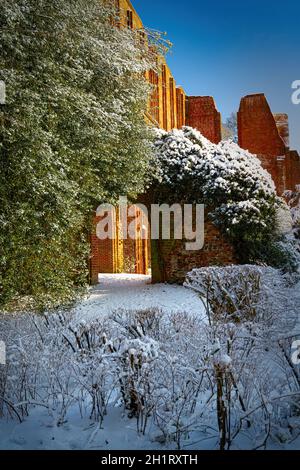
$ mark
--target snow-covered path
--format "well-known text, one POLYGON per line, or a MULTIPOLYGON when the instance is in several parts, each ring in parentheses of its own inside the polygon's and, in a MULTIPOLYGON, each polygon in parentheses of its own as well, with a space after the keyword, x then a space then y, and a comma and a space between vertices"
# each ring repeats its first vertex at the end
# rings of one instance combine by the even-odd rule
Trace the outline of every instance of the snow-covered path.
POLYGON ((129 274, 101 274, 99 277, 99 284, 91 289, 90 296, 78 305, 75 310, 75 316, 86 321, 90 321, 108 314, 115 310, 120 309, 132 310, 136 309, 159 308, 166 312, 176 312, 183 311, 197 313, 204 318, 205 314, 203 305, 198 296, 190 290, 182 286, 163 284, 151 284, 150 276, 129 274))

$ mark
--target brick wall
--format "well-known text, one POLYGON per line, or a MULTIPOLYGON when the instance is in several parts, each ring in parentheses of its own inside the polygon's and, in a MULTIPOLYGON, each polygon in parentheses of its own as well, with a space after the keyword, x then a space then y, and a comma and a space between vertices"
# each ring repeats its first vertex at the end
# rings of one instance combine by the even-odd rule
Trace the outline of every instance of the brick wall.
POLYGON ((285 143, 288 137, 288 132, 286 119, 282 116, 277 118, 278 128, 274 117, 264 94, 257 94, 247 96, 242 98, 238 115, 238 131, 239 145, 243 148, 248 150, 259 157, 263 166, 271 175, 276 185, 278 193, 282 194, 286 187, 286 160, 287 148, 285 143))
POLYGON ((128 238, 123 240, 121 236, 122 225, 121 224, 119 210, 116 211, 116 219, 113 223, 114 231, 114 238, 102 240, 97 237, 96 228, 101 219, 100 217, 94 217, 94 227, 91 237, 90 279, 92 284, 97 284, 99 273, 111 273, 126 272, 140 274, 147 274, 149 265, 149 247, 148 240, 143 238, 143 233, 148 230, 147 220, 139 208, 133 206, 136 215, 128 216, 127 221, 127 227, 130 223, 135 225, 135 240, 128 238))
POLYGON ((265 155, 270 158, 285 155, 286 147, 278 131, 275 120, 264 94, 257 94, 255 95, 249 95, 243 98, 242 98, 238 115, 238 129, 239 145, 252 153, 265 155))
POLYGON ((212 142, 216 144, 220 142, 222 138, 221 131, 221 114, 217 111, 215 103, 212 97, 191 96, 187 97, 186 104, 186 117, 187 125, 197 129, 208 139, 212 142))
POLYGON ((152 240, 152 283, 166 282, 173 283, 183 283, 187 272, 198 267, 218 265, 230 265, 236 263, 233 247, 225 239, 217 228, 206 217, 205 226, 205 242, 202 250, 194 251, 185 251, 185 240, 152 240))
POLYGON ((186 98, 184 91, 181 87, 177 87, 179 88, 176 88, 176 103, 177 123, 177 128, 182 128, 186 123, 186 108, 185 104, 186 98))

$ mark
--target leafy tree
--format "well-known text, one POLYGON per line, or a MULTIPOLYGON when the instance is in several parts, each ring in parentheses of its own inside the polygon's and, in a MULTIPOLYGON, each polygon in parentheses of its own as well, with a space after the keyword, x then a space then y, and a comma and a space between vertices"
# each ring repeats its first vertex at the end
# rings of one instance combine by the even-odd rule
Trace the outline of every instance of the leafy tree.
POLYGON ((225 124, 226 128, 230 130, 232 134, 232 136, 237 136, 238 132, 237 115, 237 113, 236 112, 232 112, 230 116, 226 119, 226 123, 225 124))
POLYGON ((151 59, 133 31, 115 26, 113 2, 104 0, 2 0, 0 12, 1 43, 0 54, 0 79, 6 82, 7 102, 0 110, 0 304, 6 304, 13 299, 26 297, 29 305, 43 308, 71 300, 77 287, 86 284, 89 252, 88 234, 91 215, 96 206, 103 201, 112 201, 121 194, 133 195, 143 189, 151 149, 149 132, 144 116, 147 103, 148 89, 145 79, 145 71, 149 68, 151 59))
POLYGON ((232 112, 230 116, 226 119, 225 123, 222 123, 222 139, 225 140, 229 140, 233 139, 236 143, 238 140, 238 131, 237 114, 236 112, 232 112))

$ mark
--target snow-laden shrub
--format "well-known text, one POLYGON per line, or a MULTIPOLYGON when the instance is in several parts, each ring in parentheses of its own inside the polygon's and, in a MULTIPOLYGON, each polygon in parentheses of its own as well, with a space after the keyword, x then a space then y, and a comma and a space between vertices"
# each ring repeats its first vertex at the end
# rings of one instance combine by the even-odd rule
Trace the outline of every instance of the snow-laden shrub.
POLYGON ((243 261, 247 260, 251 263, 257 263, 261 265, 269 265, 288 273, 295 273, 299 272, 300 260, 300 255, 299 246, 294 237, 293 232, 280 237, 276 240, 272 240, 253 242, 251 241, 246 244, 242 245, 247 251, 246 256, 243 257, 243 261))
POLYGON ((300 382, 299 368, 290 361, 290 355, 292 338, 290 333, 297 323, 297 303, 300 297, 296 294, 298 287, 293 285, 289 276, 284 276, 278 271, 272 268, 263 268, 255 266, 234 266, 222 268, 216 267, 196 269, 187 275, 186 286, 199 294, 203 301, 209 318, 209 325, 206 330, 206 341, 203 349, 212 379, 216 387, 215 392, 217 421, 220 434, 219 446, 222 450, 231 448, 233 441, 241 431, 246 436, 256 435, 256 448, 266 448, 270 439, 280 440, 284 433, 286 441, 290 439, 293 433, 287 430, 288 424, 299 412, 300 382), (291 394, 290 401, 287 394, 291 394))
POLYGON ((274 184, 269 173, 262 168, 261 163, 257 157, 242 149, 236 144, 230 141, 222 142, 218 145, 211 143, 196 130, 185 126, 182 130, 174 130, 170 132, 158 131, 158 136, 155 144, 158 167, 158 178, 162 185, 170 188, 175 194, 190 202, 202 202, 212 207, 212 215, 216 223, 226 226, 227 232, 234 232, 236 227, 245 231, 255 227, 257 231, 265 231, 267 223, 274 223, 277 200, 274 184))
POLYGON ((263 267, 251 265, 234 265, 223 267, 206 267, 192 270, 186 277, 185 286, 198 293, 205 304, 206 310, 211 321, 234 322, 258 321, 262 320, 266 321, 273 308, 270 311, 270 301, 275 294, 277 298, 276 310, 286 308, 286 296, 282 298, 282 294, 285 290, 289 279, 285 277, 276 269, 269 267, 263 267))
POLYGON ((160 344, 154 339, 158 334, 160 312, 153 310, 130 311, 122 310, 113 313, 110 319, 114 329, 113 338, 111 342, 111 349, 115 356, 115 360, 116 372, 119 378, 120 390, 123 403, 128 413, 128 417, 136 417, 138 431, 144 434, 148 423, 148 420, 154 408, 153 397, 154 382, 153 373, 153 368, 158 357, 160 348, 160 344))
POLYGON ((300 187, 297 187, 296 191, 287 191, 283 194, 287 202, 290 209, 293 225, 295 227, 300 228, 300 187))
POLYGON ((153 194, 155 199, 160 202, 172 202, 203 203, 209 208, 209 216, 214 222, 234 243, 237 253, 243 262, 249 261, 248 254, 248 243, 256 261, 260 261, 260 247, 277 240, 281 233, 281 228, 278 222, 278 214, 284 210, 285 206, 284 201, 277 197, 274 183, 269 173, 263 169, 260 161, 257 157, 242 149, 235 143, 231 141, 224 141, 217 145, 212 143, 202 136, 200 132, 189 127, 184 127, 180 130, 173 130, 169 132, 158 130, 155 144, 156 156, 155 164, 156 172, 153 194), (254 251, 251 243, 259 249, 254 251))
POLYGON ((284 196, 288 204, 292 220, 292 231, 288 235, 289 241, 293 246, 297 256, 300 260, 300 187, 297 187, 295 191, 286 191, 284 196))

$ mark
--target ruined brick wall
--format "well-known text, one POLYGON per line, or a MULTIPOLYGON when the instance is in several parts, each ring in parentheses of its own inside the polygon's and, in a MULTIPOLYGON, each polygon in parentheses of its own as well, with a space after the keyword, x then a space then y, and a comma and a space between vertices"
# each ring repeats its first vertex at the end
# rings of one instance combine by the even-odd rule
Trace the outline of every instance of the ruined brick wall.
POLYGON ((152 240, 152 283, 166 282, 173 283, 183 283, 186 275, 191 269, 207 266, 231 265, 237 262, 232 245, 228 243, 218 229, 213 225, 211 221, 205 220, 205 240, 203 249, 195 251, 187 251, 185 248, 185 240, 152 240))
MULTIPOLYGON (((239 145, 259 157, 264 168, 270 172, 276 185, 278 194, 282 194, 285 189, 294 189, 296 185, 300 185, 300 158, 298 153, 289 150, 289 140, 288 117, 284 114, 273 115, 264 94, 247 95, 242 99, 238 115, 238 127, 239 145)), ((222 140, 221 116, 212 97, 194 96, 186 97, 184 90, 176 85, 174 78, 164 58, 159 56, 153 49, 157 67, 146 74, 148 80, 152 85, 152 92, 149 98, 147 117, 148 121, 155 126, 168 130, 186 125, 196 128, 210 141, 217 144, 222 140)), ((199 251, 185 251, 184 241, 172 240, 151 241, 152 267, 152 282, 182 282, 187 272, 196 267, 215 265, 228 265, 236 262, 233 248, 210 221, 206 220, 205 227, 205 247, 199 251)), ((150 242, 138 236, 136 241, 129 240, 122 242, 118 237, 119 226, 116 224, 116 240, 99 241, 94 230, 91 236, 91 257, 90 270, 92 283, 96 283, 100 272, 115 273, 124 269, 128 272, 146 273, 149 265, 149 251, 150 242)), ((120 13, 120 27, 132 28, 143 43, 147 42, 142 22, 129 0, 118 0, 116 3, 120 13)))
POLYGON ((177 123, 177 128, 182 128, 186 123, 186 104, 185 106, 186 96, 184 91, 181 87, 177 87, 176 90, 176 103, 177 123))
POLYGON ((287 139, 286 132, 286 121, 281 124, 279 119, 279 131, 274 117, 264 94, 258 94, 246 96, 242 98, 238 115, 238 131, 239 145, 243 148, 248 150, 259 157, 263 166, 271 175, 276 185, 278 193, 282 194, 286 187, 286 166, 285 162, 287 149, 283 138, 287 139))
MULTIPOLYGON (((180 128, 186 124, 186 105, 185 107, 186 96, 184 90, 180 87, 176 86, 175 80, 166 62, 165 58, 159 55, 153 46, 148 49, 153 52, 156 63, 155 70, 150 70, 146 73, 146 77, 152 87, 148 102, 148 110, 145 118, 153 125, 169 131, 174 128, 180 128)), ((136 240, 113 241, 109 240, 98 240, 94 232, 91 236, 91 260, 90 264, 91 278, 93 283, 97 282, 98 277, 98 273, 113 273, 123 271, 144 274, 148 272, 150 254, 149 251, 149 241, 142 238, 139 233, 140 227, 136 226, 136 240)), ((145 33, 142 21, 129 0, 117 0, 116 5, 120 20, 116 26, 121 28, 126 27, 136 31, 137 38, 147 45, 147 36, 145 33)), ((116 229, 118 234, 119 227, 117 225, 116 229)), ((128 223, 133 221, 129 218, 128 223)), ((95 219, 95 226, 97 223, 97 219, 95 219)))
POLYGON ((91 236, 91 247, 90 270, 90 279, 92 284, 96 284, 98 281, 98 273, 113 273, 118 272, 119 266, 123 265, 122 264, 122 247, 117 232, 117 225, 115 228, 115 232, 114 239, 99 240, 96 233, 97 224, 101 221, 101 217, 94 217, 93 230, 91 236))
POLYGON ((108 238, 104 240, 99 239, 96 232, 97 224, 101 221, 101 217, 94 217, 94 227, 91 236, 90 280, 92 284, 97 284, 99 273, 114 273, 125 272, 139 274, 147 274, 149 266, 149 244, 147 238, 144 239, 146 230, 146 237, 148 236, 148 222, 144 215, 138 207, 132 206, 135 213, 127 218, 127 226, 133 223, 136 236, 135 239, 128 238, 123 240, 121 235, 122 227, 119 210, 116 211, 116 217, 112 224, 113 228, 113 239, 108 238))
POLYGON ((264 94, 258 94, 254 95, 248 95, 241 100, 240 108, 238 114, 238 127, 239 145, 243 148, 248 150, 252 153, 257 154, 261 161, 263 166, 271 175, 274 181, 279 195, 282 195, 285 190, 294 190, 296 185, 300 185, 300 159, 298 153, 289 149, 289 131, 288 116, 285 114, 272 114, 271 110, 264 94))
POLYGON ((222 138, 221 129, 221 114, 217 111, 215 103, 212 97, 191 96, 187 97, 186 104, 186 119, 187 125, 197 129, 208 139, 212 142, 216 144, 220 142, 222 138))

